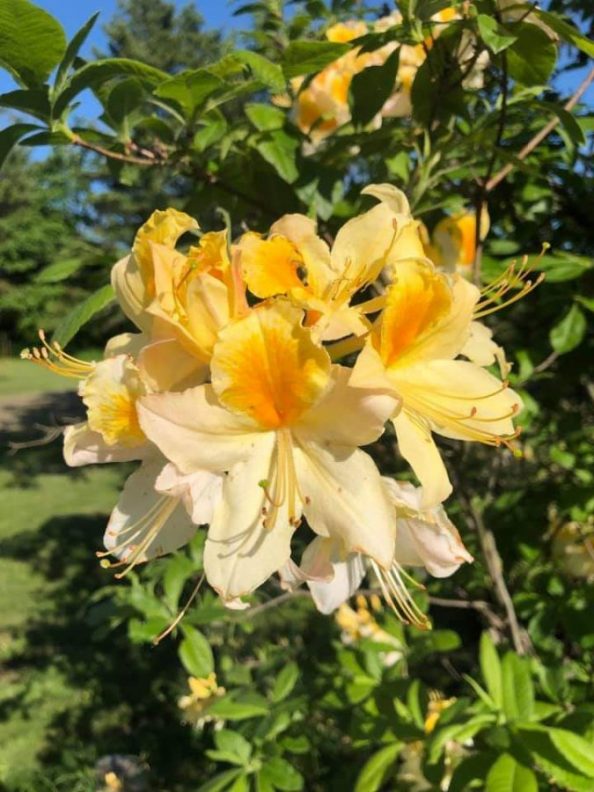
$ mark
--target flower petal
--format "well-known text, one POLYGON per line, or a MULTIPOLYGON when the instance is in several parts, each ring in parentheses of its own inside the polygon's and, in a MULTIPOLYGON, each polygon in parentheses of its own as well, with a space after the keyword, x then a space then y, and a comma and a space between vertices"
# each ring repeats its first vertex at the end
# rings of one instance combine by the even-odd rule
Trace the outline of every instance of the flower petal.
POLYGON ((296 429, 300 437, 306 440, 326 441, 347 446, 358 446, 372 443, 383 433, 385 422, 397 411, 398 401, 394 396, 368 388, 352 387, 349 382, 351 368, 335 365, 332 369, 332 385, 320 402, 302 416, 296 429))
POLYGON ((67 426, 64 432, 64 446, 63 453, 66 464, 72 467, 84 466, 90 464, 133 461, 145 458, 147 454, 152 453, 151 449, 155 450, 151 443, 147 443, 133 447, 107 444, 99 433, 91 430, 87 422, 67 426))
POLYGON ((364 560, 360 554, 352 554, 345 556, 341 543, 334 540, 317 537, 308 546, 304 552, 301 563, 301 569, 307 579, 307 584, 318 611, 324 614, 331 613, 354 594, 359 587, 365 574, 364 560))
POLYGON ((226 471, 239 461, 249 456, 259 435, 254 424, 237 416, 220 406, 210 385, 204 385, 179 393, 152 394, 139 400, 138 411, 140 423, 147 436, 158 446, 165 456, 184 473, 190 473, 197 470, 226 471))
POLYGON ((181 474, 173 463, 168 463, 162 468, 155 482, 155 488, 157 492, 181 498, 188 513, 195 524, 202 525, 210 523, 212 519, 215 507, 221 497, 223 481, 224 477, 220 474, 214 474, 208 471, 199 471, 189 474, 181 474))
POLYGON ((263 509, 267 503, 261 481, 273 478, 274 451, 276 440, 275 433, 261 434, 255 444, 249 459, 232 468, 224 481, 222 498, 215 510, 204 549, 204 567, 208 582, 226 601, 250 593, 284 565, 290 557, 290 542, 296 526, 289 522, 286 502, 279 507, 277 518, 273 526, 265 527, 263 509))
POLYGON ((304 513, 312 529, 320 535, 342 541, 347 552, 360 552, 373 558, 382 566, 389 567, 394 553, 395 531, 394 511, 381 481, 380 475, 373 461, 367 454, 360 450, 328 443, 323 447, 309 443, 300 442, 295 448, 294 457, 300 491, 304 501, 304 513))
POLYGON ((137 363, 142 379, 151 390, 159 392, 174 390, 182 390, 201 384, 208 378, 208 367, 195 356, 190 354, 179 343, 175 338, 161 341, 157 341, 144 347, 138 356, 137 363))
POLYGON ((331 363, 327 352, 312 340, 310 331, 301 326, 302 312, 283 299, 264 305, 221 331, 211 364, 213 386, 223 404, 235 413, 249 417, 265 430, 291 425, 313 404, 318 401, 328 384, 331 363))
POLYGON ((128 478, 117 505, 111 514, 104 536, 105 547, 121 560, 131 562, 143 562, 173 551, 186 544, 196 532, 197 526, 193 524, 184 507, 180 498, 167 496, 155 490, 155 483, 164 463, 162 457, 144 463, 139 469, 128 478))
POLYGON ((440 454, 433 440, 429 426, 421 419, 409 415, 406 410, 402 410, 393 420, 397 436, 399 450, 404 458, 410 465, 423 487, 423 507, 435 505, 446 499, 452 493, 452 488, 447 471, 440 454))

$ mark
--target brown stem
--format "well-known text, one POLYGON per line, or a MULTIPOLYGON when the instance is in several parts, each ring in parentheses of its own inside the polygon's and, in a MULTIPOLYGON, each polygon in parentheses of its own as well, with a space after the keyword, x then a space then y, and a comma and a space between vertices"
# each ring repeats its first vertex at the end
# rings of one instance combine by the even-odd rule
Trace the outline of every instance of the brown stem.
POLYGON ((476 528, 483 555, 491 578, 493 582, 495 595, 505 612, 515 650, 519 654, 533 653, 532 643, 526 631, 520 626, 511 595, 505 581, 503 573, 503 563, 496 544, 495 537, 492 531, 486 527, 481 513, 469 499, 468 504, 470 513, 476 528))
MULTIPOLYGON (((560 121, 559 117, 555 117, 541 130, 521 149, 516 158, 517 162, 524 160, 558 125, 560 121)), ((579 101, 587 89, 594 79, 594 66, 572 96, 565 104, 563 110, 570 112, 579 101)), ((488 193, 504 180, 515 167, 515 163, 508 163, 485 184, 485 191, 488 193)))
POLYGON ((151 166, 163 164, 164 160, 142 158, 119 153, 103 147, 97 144, 93 144, 81 138, 78 134, 74 134, 71 138, 71 142, 75 145, 94 152, 107 158, 130 164, 145 166, 151 166))
POLYGON ((492 628, 500 632, 504 629, 504 624, 501 618, 494 612, 486 601, 478 600, 452 599, 429 596, 429 603, 438 607, 475 610, 482 615, 492 628))

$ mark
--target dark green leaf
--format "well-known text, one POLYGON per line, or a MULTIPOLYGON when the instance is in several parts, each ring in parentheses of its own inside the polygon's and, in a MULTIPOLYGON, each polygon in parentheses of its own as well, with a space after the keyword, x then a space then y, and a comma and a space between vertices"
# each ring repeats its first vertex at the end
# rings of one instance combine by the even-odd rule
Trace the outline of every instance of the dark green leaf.
POLYGON ((571 351, 579 345, 585 336, 587 325, 586 319, 581 309, 577 304, 573 304, 568 312, 551 330, 549 338, 553 349, 559 354, 565 354, 571 351))
POLYGON ((302 75, 306 75, 317 72, 350 50, 350 46, 346 44, 323 41, 314 41, 298 40, 290 43, 284 53, 282 68, 286 78, 302 75))
POLYGON ((547 82, 555 66, 557 55, 557 49, 555 45, 544 31, 535 25, 527 23, 518 23, 512 28, 518 40, 508 48, 507 53, 508 72, 512 78, 523 85, 539 85, 547 82))
POLYGON ((47 87, 44 87, 27 90, 20 89, 0 95, 0 107, 5 107, 22 111, 40 119, 44 121, 49 119, 51 112, 47 87))
POLYGON ((531 769, 520 764, 509 754, 503 753, 491 767, 487 776, 486 783, 486 792, 538 792, 538 784, 535 775, 531 769))
POLYGON ((299 144, 296 138, 293 137, 283 130, 275 130, 270 133, 256 145, 256 149, 265 160, 271 165, 282 179, 289 183, 294 182, 298 176, 298 170, 295 161, 299 144))
POLYGON ((272 701, 276 703, 284 700, 292 691, 299 677, 299 670, 296 664, 292 662, 286 665, 277 676, 271 694, 272 701))
POLYGON ((393 92, 398 66, 398 51, 394 51, 381 66, 371 66, 363 70, 354 76, 351 83, 352 111, 353 121, 358 125, 366 125, 375 117, 393 92))
POLYGON ((0 169, 12 149, 19 141, 22 138, 29 133, 40 128, 40 126, 25 123, 15 124, 6 128, 0 132, 0 169))
POLYGON ((89 19, 77 32, 68 44, 63 58, 60 64, 56 75, 55 86, 57 90, 61 89, 67 77, 68 71, 72 65, 87 37, 98 17, 100 12, 96 12, 89 19))
POLYGON ((67 345, 71 339, 75 336, 79 329, 115 299, 115 295, 111 285, 106 285, 96 291, 74 308, 58 326, 54 332, 52 340, 58 342, 63 348, 67 345))
POLYGON ((66 82, 63 89, 56 99, 54 106, 54 116, 60 117, 68 105, 80 92, 88 88, 96 89, 106 82, 116 77, 136 77, 147 85, 153 87, 169 79, 168 74, 141 62, 124 58, 110 58, 96 61, 86 64, 74 73, 66 82))
POLYGON ((376 792, 382 785, 402 748, 402 743, 395 742, 382 748, 371 756, 367 761, 358 775, 354 789, 354 792, 376 792))
POLYGON ((535 268, 546 273, 546 283, 552 283, 570 280, 580 277, 594 266, 592 259, 582 256, 561 252, 542 256, 535 262, 535 268))
POLYGON ((247 116, 254 126, 260 131, 269 131, 282 128, 285 121, 285 113, 281 110, 270 105, 259 103, 254 103, 245 105, 245 111, 247 116))
POLYGON ((28 137, 21 141, 21 145, 34 147, 37 146, 49 146, 70 145, 72 140, 63 132, 59 131, 51 132, 53 131, 44 130, 28 137))
POLYGON ((550 738, 554 745, 573 766, 582 774, 594 779, 594 744, 579 735, 563 729, 552 728, 548 732, 550 738))
POLYGON ((480 34, 483 40, 492 52, 496 54, 506 49, 517 40, 517 36, 512 33, 497 21, 493 16, 484 14, 479 14, 477 20, 480 34))
POLYGON ((0 64, 14 75, 16 79, 28 86, 39 86, 46 80, 52 70, 60 61, 66 49, 66 39, 63 29, 57 20, 45 11, 27 0, 3 0, 0 4, 0 64))
POLYGON ((214 659, 211 647, 208 641, 204 635, 194 628, 186 624, 182 624, 182 629, 184 636, 179 648, 179 655, 182 662, 187 671, 195 677, 202 678, 207 676, 214 671, 214 659))
POLYGON ((550 736, 550 731, 547 727, 534 725, 522 725, 517 728, 519 740, 523 747, 531 753, 537 766, 553 781, 562 788, 574 792, 592 792, 593 787, 592 778, 576 772, 575 767, 553 743, 550 736))

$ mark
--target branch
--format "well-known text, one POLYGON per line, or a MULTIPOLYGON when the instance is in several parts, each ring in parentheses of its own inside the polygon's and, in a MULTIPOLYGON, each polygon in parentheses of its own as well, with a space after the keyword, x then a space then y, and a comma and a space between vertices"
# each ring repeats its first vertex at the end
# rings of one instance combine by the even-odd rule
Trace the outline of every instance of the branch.
POLYGON ((481 614, 493 629, 500 633, 503 631, 505 625, 502 619, 492 610, 490 605, 486 601, 477 600, 451 599, 429 596, 429 604, 439 607, 450 608, 468 609, 475 610, 481 614))
POLYGON ((71 142, 75 145, 94 152, 107 158, 130 164, 145 166, 164 165, 164 160, 156 158, 153 153, 152 158, 138 157, 119 153, 103 147, 97 144, 93 144, 81 138, 77 133, 71 136, 71 142))
MULTIPOLYGON (((558 125, 560 121, 559 117, 555 117, 522 148, 518 154, 516 160, 521 161, 525 159, 558 125)), ((594 79, 594 68, 592 68, 570 99, 564 104, 563 110, 570 112, 580 100, 594 79)), ((486 193, 490 192, 504 180, 515 167, 515 163, 508 163, 494 176, 488 180, 484 188, 486 193)))

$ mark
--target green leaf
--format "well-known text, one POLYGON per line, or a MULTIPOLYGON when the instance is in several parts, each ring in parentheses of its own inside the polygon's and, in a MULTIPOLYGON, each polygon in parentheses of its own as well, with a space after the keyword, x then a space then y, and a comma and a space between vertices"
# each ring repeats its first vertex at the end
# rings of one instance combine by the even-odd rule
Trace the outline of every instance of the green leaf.
POLYGON ((271 694, 271 700, 276 703, 284 700, 292 691, 299 677, 299 669, 295 663, 291 662, 286 665, 277 676, 271 694))
POLYGON ((260 154, 275 170, 282 179, 288 183, 292 183, 298 178, 298 170, 295 161, 299 144, 297 139, 283 130, 274 130, 256 144, 256 149, 260 154))
POLYGON ((35 280, 40 283, 55 283, 63 281, 79 270, 83 264, 83 260, 75 258, 54 262, 45 267, 36 275, 35 280))
POLYGON ((579 306, 574 303, 562 319, 551 329, 549 337, 553 349, 559 354, 565 354, 571 351, 581 343, 585 335, 587 327, 587 322, 583 312, 579 306))
POLYGON ((376 792, 382 785, 388 773, 395 762, 403 746, 401 742, 396 742, 382 748, 371 756, 364 765, 359 774, 355 783, 354 792, 376 792))
POLYGON ((52 340, 58 342, 63 348, 67 345, 71 339, 75 336, 79 329, 115 299, 115 295, 112 286, 108 284, 100 288, 78 305, 62 320, 54 331, 52 340))
POLYGON ((553 729, 548 730, 548 734, 552 742, 555 746, 572 765, 582 774, 590 778, 594 779, 594 746, 592 741, 588 741, 579 735, 564 729, 553 729))
POLYGON ((534 706, 534 690, 529 668, 528 661, 509 651, 504 657, 502 663, 502 675, 503 709, 508 720, 528 720, 532 717, 534 706))
POLYGON ((249 50, 237 50, 231 54, 249 68, 254 79, 258 80, 268 88, 275 92, 279 92, 284 90, 286 83, 281 67, 268 59, 257 53, 249 50))
POLYGON ((568 43, 572 44, 585 53, 591 58, 594 58, 594 42, 586 37, 572 24, 563 19, 554 13, 543 11, 536 6, 532 11, 562 39, 568 43))
POLYGON ((512 33, 497 21, 494 16, 483 14, 479 14, 477 20, 480 34, 483 40, 495 55, 496 54, 506 49, 517 40, 517 36, 512 33))
POLYGON ((69 43, 58 69, 55 81, 55 86, 56 90, 60 90, 67 78, 68 71, 72 65, 81 47, 84 43, 88 35, 95 23, 98 17, 100 12, 95 12, 77 32, 69 43))
POLYGON ((588 297, 581 295, 576 297, 576 300, 582 305, 590 312, 594 312, 594 297, 588 297))
POLYGON ((229 789, 231 783, 244 773, 241 768, 233 768, 217 775, 198 788, 196 792, 222 792, 229 789))
POLYGON ((586 140, 585 135, 583 131, 575 117, 563 107, 554 103, 541 101, 538 105, 551 112, 559 118, 562 126, 565 130, 574 144, 578 146, 585 144, 586 140))
POLYGON ((208 641, 204 635, 194 628, 188 625, 182 625, 182 630, 185 636, 180 645, 179 650, 179 655, 182 663, 188 672, 194 676, 200 678, 206 677, 214 671, 214 659, 211 647, 208 641))
POLYGON ((201 122, 205 125, 199 129, 194 136, 193 143, 193 147, 200 152, 204 151, 210 146, 221 141, 224 137, 228 129, 228 124, 223 114, 218 111, 213 111, 212 113, 206 114, 201 118, 201 122))
POLYGON ((222 751, 234 756, 239 763, 243 765, 247 764, 251 756, 252 748, 250 744, 241 734, 227 729, 225 729, 215 732, 214 738, 217 748, 222 751))
POLYGON ((530 752, 537 766, 553 781, 561 787, 572 792, 592 792, 593 787, 592 778, 576 772, 574 766, 554 744, 551 739, 549 727, 537 725, 525 725, 521 724, 516 729, 519 741, 524 748, 530 752))
POLYGON ((5 107, 21 111, 45 121, 49 119, 51 112, 47 86, 42 86, 44 87, 25 90, 20 89, 0 95, 0 107, 5 107))
POLYGON ((295 76, 312 74, 319 71, 351 49, 349 44, 336 43, 325 41, 317 41, 297 40, 290 43, 285 51, 282 66, 285 77, 290 78, 295 76))
POLYGON ((194 562, 186 556, 181 554, 172 556, 167 559, 167 566, 163 578, 163 587, 165 598, 170 608, 174 610, 178 608, 179 600, 184 586, 189 577, 196 572, 196 568, 194 562))
POLYGON ((1 167, 12 149, 24 136, 33 131, 41 128, 37 125, 23 123, 18 123, 6 128, 0 132, 0 167, 1 167))
POLYGON ((116 77, 136 77, 148 86, 154 87, 171 78, 167 73, 141 62, 124 58, 110 58, 99 60, 86 64, 72 74, 57 97, 54 106, 54 117, 60 117, 70 102, 82 91, 88 88, 96 90, 104 83, 116 77))
POLYGON ((258 103, 245 104, 245 112, 248 118, 255 127, 260 131, 269 131, 282 128, 285 121, 285 113, 278 108, 266 104, 258 103))
POLYGON ((488 754, 480 753, 476 753, 469 756, 461 761, 456 767, 454 771, 448 788, 448 792, 466 792, 472 788, 481 788, 477 785, 471 787, 471 782, 476 780, 483 781, 485 777, 491 758, 488 754))
POLYGON ((545 84, 551 75, 557 59, 557 48, 546 33, 534 24, 526 23, 518 23, 512 27, 517 37, 517 41, 507 49, 508 72, 512 78, 523 85, 531 86, 545 84))
POLYGON ((187 117, 191 117, 197 109, 212 95, 227 85, 223 80, 205 69, 200 68, 183 72, 161 84, 154 92, 158 97, 175 101, 182 109, 187 117))
POLYGON ((262 716, 268 714, 269 708, 268 702, 263 698, 258 696, 236 695, 238 696, 228 695, 216 700, 209 709, 209 713, 224 720, 242 720, 254 717, 262 716))
POLYGON ((352 99, 352 116, 355 124, 363 126, 369 123, 378 113, 393 92, 398 66, 398 49, 386 59, 383 65, 367 67, 353 77, 350 88, 352 99))
POLYGON ((280 757, 274 757, 267 760, 260 771, 265 780, 276 789, 286 792, 297 792, 303 788, 304 780, 300 773, 288 762, 280 757))
POLYGON ((497 651, 489 635, 486 631, 481 634, 479 658, 482 675, 490 695, 497 707, 501 708, 503 704, 502 675, 501 663, 497 651))
POLYGON ((0 4, 0 65, 10 71, 17 80, 30 87, 39 86, 46 80, 52 70, 60 61, 66 49, 66 39, 63 29, 57 20, 45 11, 26 0, 3 0, 0 4))
POLYGON ((535 264, 535 268, 546 273, 546 282, 551 283, 560 282, 574 279, 579 277, 592 268, 594 264, 590 258, 573 254, 562 252, 541 256, 535 264))
POLYGON ((143 101, 145 96, 145 91, 142 82, 134 77, 131 77, 118 81, 107 97, 106 108, 110 118, 118 124, 122 123, 126 117, 136 110, 143 101))
POLYGON ((492 725, 495 721, 495 714, 481 714, 471 717, 463 723, 458 723, 448 724, 442 727, 437 726, 427 743, 428 760, 431 765, 437 762, 445 749, 448 742, 452 740, 457 742, 462 743, 471 738, 488 726, 492 725))
POLYGON ((535 775, 531 769, 520 764, 509 754, 502 754, 491 767, 486 779, 486 792, 538 792, 538 784, 535 775))

